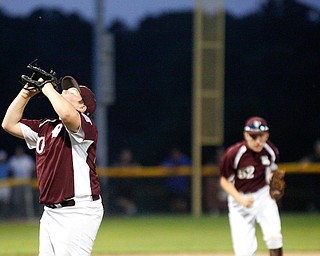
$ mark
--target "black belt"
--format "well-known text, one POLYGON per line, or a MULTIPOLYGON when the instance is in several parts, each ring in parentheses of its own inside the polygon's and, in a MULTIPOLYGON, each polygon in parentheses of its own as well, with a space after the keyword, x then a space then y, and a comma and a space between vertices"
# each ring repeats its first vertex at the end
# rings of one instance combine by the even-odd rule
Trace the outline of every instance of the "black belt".
MULTIPOLYGON (((75 200, 73 199, 69 199, 71 200, 66 200, 61 202, 57 204, 45 204, 45 206, 46 206, 53 209, 58 208, 66 207, 71 206, 75 206, 75 200)), ((92 197, 92 201, 95 201, 99 199, 101 197, 98 195, 93 195, 92 197)))

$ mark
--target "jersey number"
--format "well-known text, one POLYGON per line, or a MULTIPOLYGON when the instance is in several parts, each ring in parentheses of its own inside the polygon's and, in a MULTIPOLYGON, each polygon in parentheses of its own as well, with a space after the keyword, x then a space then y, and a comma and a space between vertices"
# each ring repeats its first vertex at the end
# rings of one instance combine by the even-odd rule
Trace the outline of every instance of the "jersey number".
POLYGON ((249 166, 243 169, 239 169, 238 172, 238 178, 241 179, 252 179, 254 178, 254 174, 255 168, 253 166, 249 166))
MULTIPOLYGON (((45 137, 43 136, 41 137, 39 137, 37 141, 36 150, 38 154, 41 154, 43 152, 45 145, 45 137)), ((61 130, 63 125, 61 124, 59 124, 53 129, 52 134, 52 138, 53 138, 57 137, 61 130)))
POLYGON ((36 150, 38 154, 41 154, 43 152, 45 145, 45 137, 43 136, 41 137, 39 137, 37 141, 36 150))

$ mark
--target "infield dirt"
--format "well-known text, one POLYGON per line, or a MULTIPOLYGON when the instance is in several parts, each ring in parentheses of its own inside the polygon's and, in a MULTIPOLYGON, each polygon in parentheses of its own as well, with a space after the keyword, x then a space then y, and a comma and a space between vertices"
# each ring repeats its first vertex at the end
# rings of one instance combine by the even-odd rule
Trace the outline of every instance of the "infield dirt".
MULTIPOLYGON (((171 253, 173 254, 113 254, 95 255, 98 256, 232 256, 235 254, 229 253, 200 253, 188 254, 180 253, 182 254, 177 254, 171 253)), ((293 253, 289 252, 284 252, 284 255, 287 256, 299 256, 303 255, 310 256, 320 256, 320 252, 297 252, 293 253)), ((267 253, 259 253, 255 256, 269 256, 269 254, 267 253)))

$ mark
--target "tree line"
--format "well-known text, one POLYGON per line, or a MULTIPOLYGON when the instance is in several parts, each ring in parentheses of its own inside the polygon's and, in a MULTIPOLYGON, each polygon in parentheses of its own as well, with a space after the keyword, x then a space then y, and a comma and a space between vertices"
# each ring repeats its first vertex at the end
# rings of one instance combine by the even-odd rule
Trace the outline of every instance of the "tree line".
MULTIPOLYGON (((318 130, 320 123, 318 101, 319 96, 320 28, 320 16, 319 12, 293 0, 282 1, 281 7, 273 0, 269 0, 256 12, 243 17, 236 17, 226 13, 225 89, 225 142, 223 146, 227 146, 242 138, 242 128, 246 119, 253 115, 261 115, 268 120, 271 131, 271 140, 277 144, 280 150, 282 161, 295 161, 311 151, 313 142, 319 137, 318 130)), ((161 162, 171 148, 178 146, 189 155, 191 151, 192 51, 192 31, 193 15, 192 11, 164 13, 156 17, 144 17, 137 28, 131 28, 121 21, 116 21, 104 28, 115 36, 115 76, 116 98, 115 103, 108 108, 108 130, 110 162, 116 161, 116 157, 122 148, 132 148, 138 161, 145 165, 156 165, 161 162)), ((37 9, 27 17, 10 17, 0 10, 0 63, 1 97, 0 108, 1 120, 10 103, 22 86, 19 82, 21 74, 27 73, 26 65, 37 58, 40 67, 55 70, 59 76, 72 75, 80 82, 92 88, 93 74, 93 25, 79 16, 62 14, 59 10, 51 10, 37 9)), ((54 117, 54 114, 45 97, 39 96, 32 100, 27 108, 25 116, 32 118, 54 117)), ((1 129, 0 134, 2 140, 1 147, 12 151, 17 141, 1 129)))

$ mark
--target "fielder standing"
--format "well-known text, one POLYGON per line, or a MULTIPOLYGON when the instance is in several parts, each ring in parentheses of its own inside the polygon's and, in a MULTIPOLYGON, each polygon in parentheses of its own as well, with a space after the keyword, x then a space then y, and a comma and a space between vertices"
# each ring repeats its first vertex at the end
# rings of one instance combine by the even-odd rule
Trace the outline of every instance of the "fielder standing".
POLYGON ((37 86, 33 88, 27 83, 10 105, 2 122, 2 127, 11 134, 24 140, 30 149, 35 149, 37 174, 39 185, 40 195, 39 202, 45 205, 40 222, 40 235, 39 256, 51 256, 55 255, 62 256, 86 256, 91 254, 95 238, 103 216, 103 207, 100 195, 100 189, 95 166, 97 140, 98 136, 96 126, 91 118, 96 108, 96 103, 93 92, 87 87, 79 85, 74 78, 67 76, 62 79, 62 91, 60 95, 54 88, 55 84, 51 81, 40 84, 33 81, 37 86), (30 99, 40 91, 47 97, 58 117, 54 119, 31 120, 22 118, 25 108, 30 99))
POLYGON ((244 140, 235 144, 228 148, 222 158, 220 166, 220 182, 221 186, 228 194, 229 221, 231 230, 234 251, 236 256, 254 256, 257 250, 256 223, 260 225, 263 234, 263 238, 270 252, 270 256, 282 256, 282 250, 283 244, 282 239, 280 218, 278 208, 275 199, 270 196, 270 182, 272 175, 276 176, 278 159, 279 155, 277 148, 269 141, 269 128, 266 121, 260 117, 252 117, 246 121, 243 134, 244 140))

